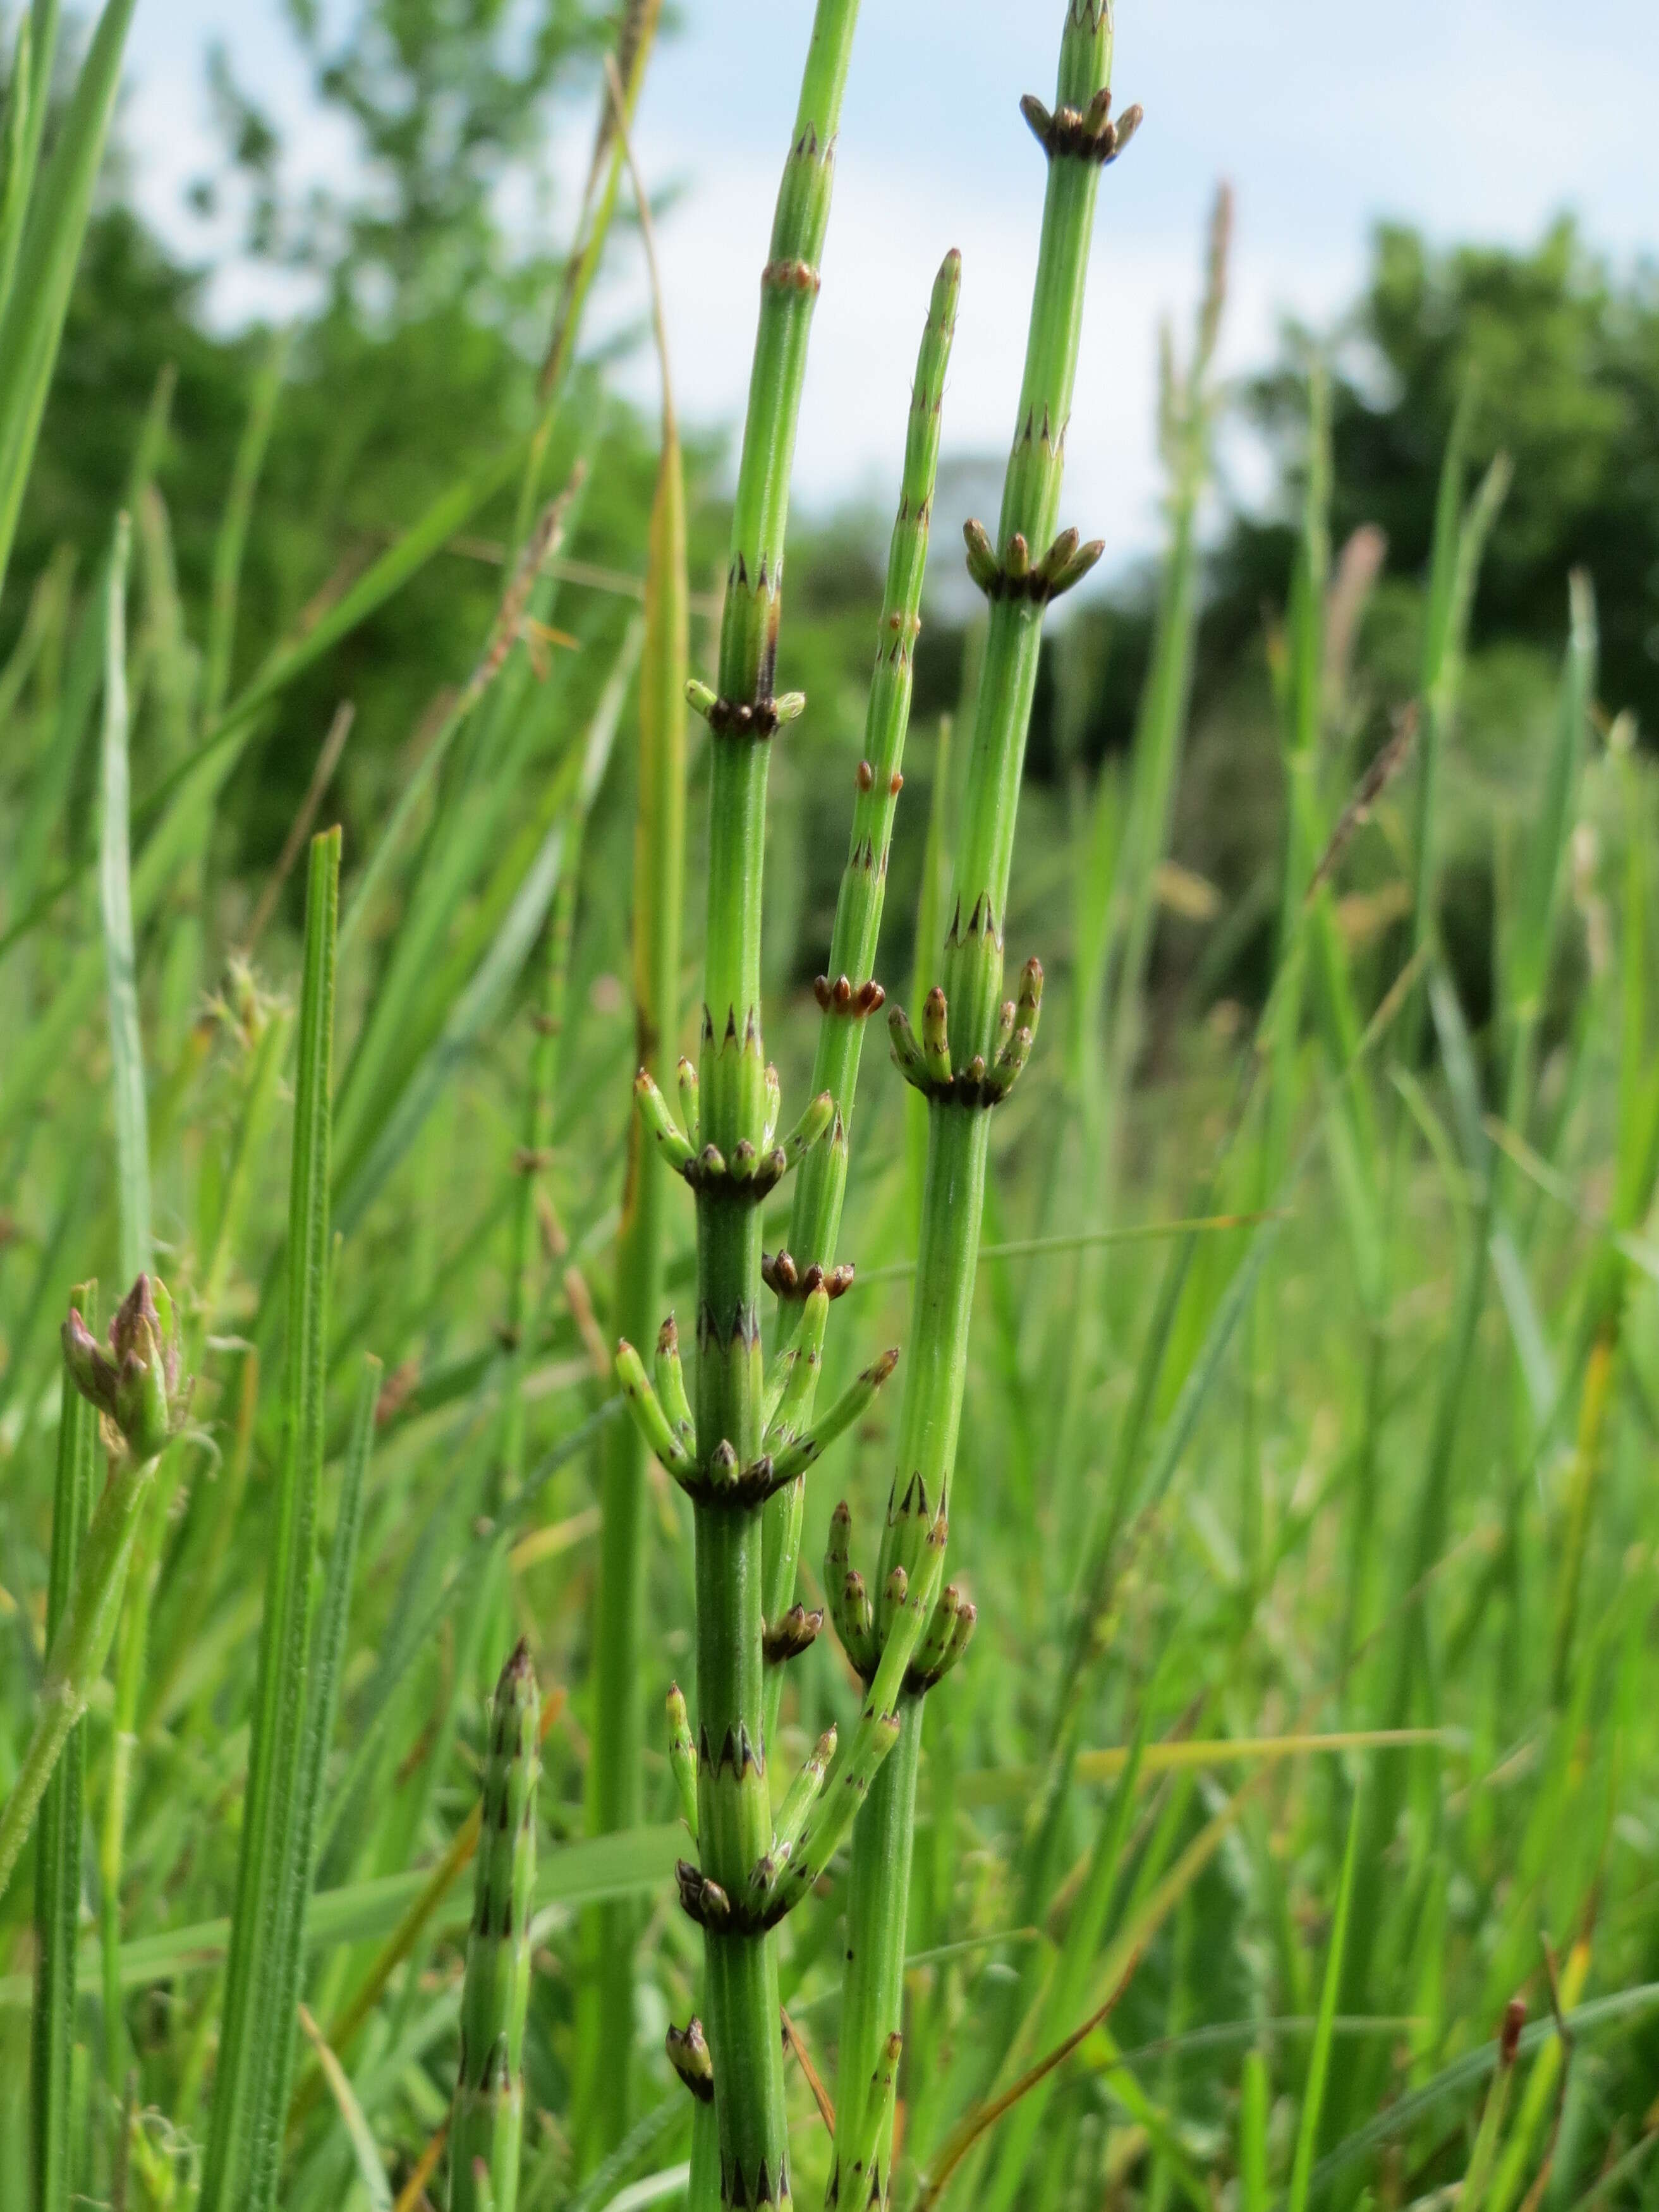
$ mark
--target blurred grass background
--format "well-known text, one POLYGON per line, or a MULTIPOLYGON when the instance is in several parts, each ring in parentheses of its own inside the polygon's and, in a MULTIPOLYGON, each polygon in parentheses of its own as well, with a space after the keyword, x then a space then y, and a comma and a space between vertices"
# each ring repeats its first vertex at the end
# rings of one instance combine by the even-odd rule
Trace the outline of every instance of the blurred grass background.
MULTIPOLYGON (((1561 221, 1528 250, 1435 246, 1379 228, 1364 289, 1334 330, 1286 330, 1279 357, 1225 395, 1266 441, 1275 491, 1213 518, 1203 555, 1192 700, 1115 1158, 1087 1176, 1103 858, 1127 789, 1152 647, 1156 575, 1123 574, 1055 624, 1044 648, 1010 951, 1040 950, 1051 980, 1043 1036, 1019 1099, 1000 1118, 952 1555, 981 1608, 969 1663, 931 1707, 904 2097, 910 2200, 960 2114, 1073 2018, 1180 1856, 1211 1841, 1150 1936, 1108 2033, 1058 2075, 1044 2129, 968 2173, 1000 2204, 1197 2206, 1292 2190, 1350 1808, 1370 1823, 1305 2193, 1390 2205, 1455 2185, 1468 2164, 1499 2011, 1517 1989, 1548 2016, 1546 1935, 1560 1960, 1563 2005, 1589 2006, 1570 2070, 1530 2043, 1495 2179, 1500 2211, 1659 2200, 1659 1755, 1652 1704, 1656 1251, 1648 1242, 1653 771, 1642 741, 1659 720, 1659 289, 1561 221), (1334 884, 1332 927, 1354 1006, 1385 1037, 1367 1066, 1376 1127, 1338 1106, 1351 1085, 1316 1010, 1289 1033, 1273 1097, 1285 1124, 1209 1169, 1276 980, 1285 989, 1287 721, 1306 612, 1291 577, 1324 532, 1316 768, 1332 816, 1420 703, 1437 511, 1455 419, 1469 491, 1501 453, 1510 483, 1479 571, 1462 686, 1433 796, 1433 1018, 1398 1021, 1412 944, 1418 767, 1377 797, 1334 884), (1447 1447, 1446 1509, 1421 1574, 1409 1574, 1449 1344, 1472 1310, 1447 1447), (1119 1837, 1121 1894, 1091 1880, 1115 1762, 1146 1735, 1155 1784, 1119 1837), (1384 1750, 1232 1758, 1169 1747, 1409 1725, 1432 1741, 1384 1750), (1563 738, 1559 696, 1576 569, 1600 636, 1588 721, 1563 738), (1118 1234, 1225 1206, 1277 1219, 1270 1256, 1241 1232, 1075 1249, 1078 1231, 1118 1234), (1541 912, 1534 1081, 1507 1090, 1517 942, 1541 912), (1103 1509, 1121 1507, 1121 1545, 1074 1678, 1077 1572, 1103 1509), (1364 1281, 1352 1144, 1394 1255, 1379 1304, 1364 1281), (1329 504, 1308 520, 1310 386, 1328 404, 1329 504), (1066 1711, 1080 1759, 1057 1801, 1037 1787, 1066 1711), (1261 1269, 1249 1327, 1218 1330, 1243 1252, 1261 1269), (1592 1397, 1596 1344, 1612 1344, 1606 1404, 1592 1397)), ((353 887, 496 618, 514 532, 509 490, 265 706, 139 914, 138 963, 157 1263, 198 1321, 200 1381, 160 1547, 119 1893, 88 1861, 86 1918, 125 1942, 118 2020, 83 1969, 84 2181, 96 2201, 187 2203, 197 2172, 229 1908, 275 1462, 288 1109, 280 1023, 296 993, 307 811, 345 830, 335 1220, 341 1232, 330 1349, 336 1453, 367 1350, 385 1363, 319 1887, 337 1894, 307 2002, 341 2020, 390 1936, 386 1981, 342 2051, 391 2188, 403 2187, 447 2106, 456 2015, 454 1915, 395 1932, 477 1790, 480 1698, 507 1645, 530 1635, 551 1717, 542 1807, 555 1842, 580 1835, 594 1488, 588 1425, 605 1416, 599 1357, 635 1046, 625 981, 633 806, 632 635, 656 468, 657 427, 586 356, 559 417, 548 480, 586 465, 538 621, 417 802, 408 834, 360 910, 353 887), (512 1297, 515 1150, 537 1033, 546 928, 472 990, 600 722, 620 714, 567 894, 574 899, 532 1328, 501 1334, 512 1297), (515 1397, 520 1465, 548 1469, 502 1543, 487 1524, 515 1397)), ((117 1283, 121 1209, 97 943, 106 562, 118 508, 133 514, 129 684, 137 867, 211 706, 241 695, 458 482, 493 465, 532 416, 559 252, 525 252, 501 225, 493 181, 533 152, 550 102, 594 81, 603 11, 557 0, 531 46, 492 42, 489 9, 360 0, 318 86, 375 150, 377 191, 324 208, 285 204, 258 105, 221 68, 226 172, 252 181, 251 246, 324 278, 316 311, 281 332, 216 329, 111 163, 88 232, 0 611, 0 1790, 26 1732, 46 1587, 58 1382, 54 1334, 70 1285, 117 1283)), ((768 842, 769 1046, 798 1096, 840 871, 888 518, 854 509, 797 526, 779 679, 809 711, 779 742, 768 842)), ((956 551, 937 545, 878 970, 890 994, 909 978, 928 830, 975 678, 956 551)), ((666 1759, 652 1754, 650 1826, 617 1845, 617 1880, 641 1899, 637 2107, 658 2125, 615 2185, 672 2159, 687 2115, 659 2052, 695 1987, 696 1948, 665 1881, 666 1759)), ((911 1200, 899 1085, 866 1070, 844 1248, 860 1265, 851 1362, 902 1332, 911 1200)), ((578 1954, 564 1892, 544 1898, 530 2049, 528 2197, 597 2203, 567 2148, 578 1954)), ((27 2203, 27 1885, 0 1901, 0 2208, 27 2203)), ((361 2142, 301 2079, 284 2202, 374 2203, 361 2142)), ((726 450, 713 435, 687 446, 693 665, 707 669, 721 573, 726 450)), ((651 1578, 653 1705, 687 1663, 687 1522, 665 1489, 651 1578)), ((790 1923, 784 1999, 809 2042, 834 2043, 834 1895, 790 1923)), ((806 1559, 841 1490, 878 1510, 880 1413, 813 1487, 806 1559)), ((823 1647, 791 1670, 790 1747, 849 1703, 844 1670, 823 1647)), ((797 2197, 819 2187, 827 2151, 802 2083, 797 2197)), ((95 1828, 110 1727, 94 1706, 88 1786, 95 1828)), ((670 1276, 689 1282, 690 1215, 674 1212, 670 1276)), ((699 880, 701 762, 692 757, 690 878, 699 880)))

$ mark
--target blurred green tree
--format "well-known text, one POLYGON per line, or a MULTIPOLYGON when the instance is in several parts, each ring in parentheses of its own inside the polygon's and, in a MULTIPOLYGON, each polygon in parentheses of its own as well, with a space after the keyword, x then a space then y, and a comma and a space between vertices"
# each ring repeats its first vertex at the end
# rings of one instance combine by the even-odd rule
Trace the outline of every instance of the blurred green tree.
MULTIPOLYGON (((1462 390, 1474 384, 1470 460, 1478 470, 1501 447, 1511 455, 1515 477, 1481 577, 1473 633, 1477 646, 1506 638, 1555 647, 1565 632, 1565 574, 1574 566, 1589 570, 1595 586, 1601 645, 1601 693, 1609 709, 1634 706, 1650 735, 1659 732, 1659 270, 1646 261, 1622 275, 1562 216, 1531 250, 1467 245, 1435 249, 1415 230, 1389 223, 1376 229, 1366 289, 1334 335, 1340 373, 1334 384, 1334 531, 1339 538, 1364 520, 1380 524, 1389 537, 1390 568, 1416 577, 1427 562, 1439 459, 1462 390)), ((1218 580, 1237 618, 1259 604, 1264 562, 1283 576, 1280 547, 1239 529, 1223 556, 1218 580)), ((1252 402, 1292 474, 1305 403, 1289 355, 1281 367, 1254 388, 1252 402)))
MULTIPOLYGON (((574 154, 561 173, 580 174, 590 147, 601 50, 615 26, 594 0, 361 0, 344 15, 289 0, 286 9, 322 111, 344 125, 349 150, 325 189, 295 184, 279 125, 236 80, 222 49, 207 56, 207 82, 225 150, 222 167, 192 191, 198 209, 234 213, 246 261, 313 279, 313 305, 298 317, 244 566, 234 681, 322 594, 338 589, 441 491, 528 423, 568 223, 554 175, 562 144, 574 154)), ((88 241, 0 629, 15 635, 28 588, 58 544, 97 549, 125 493, 145 413, 164 368, 175 376, 168 437, 156 479, 169 511, 182 593, 199 611, 252 384, 271 332, 218 330, 208 311, 207 271, 186 267, 132 212, 118 161, 88 241)), ((239 866, 258 870, 282 843, 337 699, 349 696, 359 708, 343 793, 347 816, 378 805, 400 749, 440 686, 464 676, 488 627, 503 578, 489 554, 510 528, 509 499, 462 546, 431 564, 289 697, 282 719, 239 771, 222 817, 239 866)), ((586 380, 568 411, 588 447, 603 447, 571 551, 605 565, 639 568, 653 479, 653 434, 586 380)))

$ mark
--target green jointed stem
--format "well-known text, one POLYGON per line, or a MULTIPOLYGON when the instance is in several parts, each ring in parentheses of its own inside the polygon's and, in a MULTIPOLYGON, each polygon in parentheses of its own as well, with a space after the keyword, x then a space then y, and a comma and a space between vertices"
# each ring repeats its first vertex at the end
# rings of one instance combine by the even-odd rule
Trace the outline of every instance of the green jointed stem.
POLYGON ((449 2212, 480 2212, 488 2203, 498 2212, 512 2212, 517 2201, 524 2105, 523 2040, 531 1973, 530 1931, 536 1868, 535 1813, 538 1771, 539 1693, 527 1646, 522 1639, 506 1663, 491 1700, 475 1883, 475 1910, 468 1942, 462 2005, 459 2069, 451 2125, 449 2212))
MULTIPOLYGON (((771 1279, 782 1304, 781 1343, 794 1342, 807 1296, 832 1267, 846 1187, 849 1130, 866 1020, 884 1001, 872 974, 884 897, 889 848, 902 777, 900 767, 909 716, 913 669, 939 450, 942 399, 960 289, 960 255, 952 249, 936 276, 913 384, 899 508, 894 526, 866 721, 864 754, 858 767, 851 846, 839 893, 827 975, 817 985, 823 1014, 811 1084, 812 1094, 830 1094, 836 1114, 829 1137, 804 1160, 796 1184, 786 1251, 773 1262, 771 1279)), ((766 1607, 769 1622, 776 1620, 793 1597, 800 1538, 805 1485, 797 1480, 767 1504, 764 1533, 766 1607)), ((767 1727, 775 1723, 783 1677, 775 1667, 767 1683, 767 1727)), ((801 1419, 811 1419, 811 1389, 802 1400, 801 1419)), ((831 1295, 848 1278, 830 1277, 831 1295)))
MULTIPOLYGON (((761 894, 769 741, 778 720, 774 684, 788 489, 800 391, 831 191, 834 143, 857 10, 854 0, 819 0, 766 264, 737 491, 715 698, 707 708, 712 731, 706 981, 700 1076, 701 1136, 730 1168, 701 1179, 697 1191, 698 1303, 696 1419, 705 1468, 732 1457, 746 1468, 760 1451, 762 1423, 760 1187, 751 1175, 755 1156, 765 1152, 768 1099, 760 1011, 761 894)), ((702 1885, 714 1884, 714 1900, 738 1899, 772 1839, 765 1758, 762 1515, 757 1504, 705 1496, 695 1511, 699 1845, 702 1885)), ((721 1925, 706 1911, 707 2014, 714 2075, 720 2196, 727 2205, 786 2207, 790 2198, 775 1953, 757 1927, 721 1925)), ((713 2197, 704 2129, 691 2187, 695 2206, 713 2197)))
MULTIPOLYGON (((975 709, 943 978, 921 1010, 920 1052, 902 1020, 894 1021, 896 1057, 929 1103, 927 1159, 895 1485, 881 1551, 875 1632, 882 1654, 854 1742, 878 1727, 900 1747, 877 1771, 854 1834, 848 1979, 844 1991, 836 2147, 826 2201, 838 2203, 845 2190, 887 2197, 890 2106, 878 2113, 874 2142, 866 2129, 869 2092, 897 2029, 921 1693, 929 1684, 911 1665, 924 1632, 930 1656, 963 1394, 988 1140, 989 1112, 1030 1052, 1041 973, 1028 968, 1018 1007, 1000 1006, 1008 878, 1044 608, 1098 556, 1069 532, 1056 538, 1065 431, 1070 411, 1098 173, 1139 124, 1138 110, 1109 121, 1110 9, 1106 0, 1069 0, 1062 37, 1055 113, 1028 98, 1023 111, 1049 157, 1047 192, 1024 374, 996 545, 978 525, 968 526, 969 568, 990 600, 989 628, 975 709)), ((953 1633, 943 1641, 951 1658, 963 1648, 953 1633)))
MULTIPOLYGON (((34 2212, 68 2212, 72 2166, 70 2118, 81 1880, 85 1745, 79 1728, 72 1729, 42 1801, 36 1859, 35 1928, 37 1953, 32 2022, 31 2114, 34 2212)), ((90 1514, 96 1444, 96 1416, 65 1370, 62 1392, 46 1626, 47 1649, 51 1648, 70 1600, 90 1514)), ((97 1285, 89 1281, 71 1291, 70 1304, 91 1330, 96 1327, 97 1285)))

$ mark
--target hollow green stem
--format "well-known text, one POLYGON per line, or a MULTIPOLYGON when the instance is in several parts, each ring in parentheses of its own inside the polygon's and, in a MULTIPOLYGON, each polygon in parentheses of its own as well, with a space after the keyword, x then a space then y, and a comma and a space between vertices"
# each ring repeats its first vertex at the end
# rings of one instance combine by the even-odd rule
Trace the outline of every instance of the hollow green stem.
POLYGON ((992 1049, 1001 984, 1003 927, 1019 790, 1046 601, 1052 593, 1018 586, 1050 550, 1058 519, 1066 429, 1070 416, 1094 208, 1103 160, 1059 137, 1059 114, 1091 115, 1109 76, 1112 21, 1109 0, 1070 0, 1063 36, 1038 264, 1013 447, 1006 471, 996 550, 1000 581, 992 586, 989 625, 971 741, 944 976, 958 1065, 992 1049))
POLYGON ((531 1972, 530 1929, 534 1895, 539 1695, 527 1645, 521 1640, 504 1666, 490 1704, 475 1886, 475 1911, 469 1937, 462 2001, 460 2063, 451 2125, 450 2212, 479 2212, 487 2202, 499 2212, 512 2212, 517 2202, 524 2105, 523 2043, 531 1972))
POLYGON ((1041 971, 1029 969, 1018 1007, 1002 1006, 1003 937, 1017 808, 1045 605, 1081 574, 1098 551, 1067 532, 1056 539, 1065 430, 1071 408, 1090 239, 1100 172, 1139 119, 1133 109, 1115 125, 1109 121, 1110 9, 1106 0, 1069 0, 1062 36, 1055 113, 1028 100, 1024 113, 1048 154, 1048 177, 1025 368, 995 547, 979 525, 968 528, 969 568, 991 602, 983 669, 978 688, 940 990, 921 1009, 920 1068, 897 1024, 894 1038, 908 1079, 928 1097, 928 1146, 894 1493, 881 1548, 875 1632, 882 1650, 865 1710, 876 1707, 898 1750, 876 1770, 855 1838, 836 2151, 827 2201, 834 2204, 855 2166, 884 2204, 890 2183, 890 2104, 881 2111, 872 2143, 866 2124, 868 2093, 898 2027, 921 1690, 911 1664, 922 1638, 955 1652, 951 1635, 932 1636, 965 1377, 969 1328, 983 1203, 991 1105, 1019 1073, 1035 1025, 1041 971))
MULTIPOLYGON (((847 1180, 849 1131, 866 1021, 884 998, 873 976, 912 690, 913 665, 938 459, 942 400, 960 289, 960 255, 952 249, 935 279, 913 384, 899 508, 892 532, 872 678, 867 700, 863 755, 857 768, 851 845, 838 896, 828 973, 817 986, 823 1013, 811 1082, 812 1094, 829 1093, 836 1115, 829 1136, 804 1162, 796 1183, 787 1246, 796 1296, 783 1295, 780 1340, 786 1347, 795 1342, 811 1286, 811 1270, 826 1274, 834 1261, 847 1180)), ((766 1504, 764 1534, 767 1617, 775 1620, 790 1602, 795 1583, 805 1492, 798 1480, 766 1504)), ((782 1682, 781 1668, 774 1668, 767 1683, 767 1726, 775 1724, 782 1682)), ((811 1417, 811 1386, 799 1407, 802 1424, 811 1417)))
MULTIPOLYGON (((705 705, 712 732, 706 973, 699 1083, 701 1137, 732 1168, 698 1184, 696 1432, 705 1468, 728 1453, 746 1468, 761 1449, 764 1383, 760 1343, 761 1244, 757 1190, 736 1171, 767 1147, 769 1107, 760 1009, 761 898, 768 753, 780 717, 775 681, 788 489, 800 392, 832 185, 834 143, 857 11, 855 0, 818 0, 790 152, 780 190, 766 267, 735 503, 715 698, 705 705)), ((772 1835, 765 1767, 763 1554, 760 1507, 705 1498, 695 1510, 699 1848, 702 1879, 726 1899, 740 1898, 772 1835)), ((730 2206, 786 2208, 790 2201, 775 1953, 759 1928, 723 1926, 705 1915, 708 2025, 714 2067, 720 2197, 730 2206)), ((709 2130, 695 2141, 692 2203, 710 2202, 709 2130)))

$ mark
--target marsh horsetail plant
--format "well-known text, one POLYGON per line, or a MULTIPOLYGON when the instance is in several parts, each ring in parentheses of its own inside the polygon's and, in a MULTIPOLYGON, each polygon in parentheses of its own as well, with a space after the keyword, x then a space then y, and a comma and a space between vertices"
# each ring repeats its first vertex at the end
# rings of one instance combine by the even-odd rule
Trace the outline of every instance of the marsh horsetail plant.
MULTIPOLYGON (((936 277, 914 382, 898 513, 894 525, 866 720, 864 752, 857 769, 851 846, 840 887, 827 973, 814 984, 821 1016, 812 1086, 832 1097, 835 1111, 829 1135, 804 1161, 796 1182, 787 1245, 763 1260, 763 1273, 780 1304, 780 1343, 793 1428, 803 1427, 811 1413, 828 1305, 852 1284, 853 1267, 834 1261, 848 1172, 848 1134, 866 1019, 882 1007, 885 994, 872 976, 912 690, 913 660, 939 453, 941 405, 960 287, 960 256, 952 250, 936 277)), ((775 1720, 785 1662, 811 1644, 823 1618, 793 1602, 804 1501, 804 1478, 796 1478, 765 1508, 764 1553, 769 1730, 775 1720)))
POLYGON ((489 1705, 475 1884, 475 1908, 468 1940, 462 2003, 459 2069, 451 2124, 450 2212, 513 2212, 517 2201, 524 2103, 522 2051, 531 1966, 530 1925, 536 1864, 535 1816, 538 1759, 539 1695, 527 1644, 521 1639, 503 1668, 489 1705))
MULTIPOLYGON (((814 1379, 829 1291, 815 1283, 768 1387, 760 1345, 761 1201, 833 1128, 851 1093, 822 1089, 781 1143, 778 1079, 763 1059, 760 1000, 761 896, 769 744, 805 702, 775 689, 787 494, 799 397, 831 189, 834 143, 856 13, 853 0, 819 0, 766 267, 739 472, 715 687, 694 683, 689 695, 712 732, 706 969, 700 1067, 681 1069, 682 1128, 647 1070, 639 1076, 640 1109, 665 1155, 695 1191, 697 1212, 697 1354, 695 1410, 684 1382, 672 1319, 659 1340, 655 1389, 630 1344, 620 1346, 617 1370, 650 1447, 695 1503, 697 1735, 675 1747, 694 1818, 698 1861, 679 1866, 681 1902, 705 1932, 707 2048, 694 2029, 675 2038, 676 2064, 703 2090, 712 2070, 714 2125, 695 2131, 691 2203, 779 2208, 791 2203, 774 1927, 803 1890, 798 1870, 828 1856, 811 1848, 815 1811, 855 1802, 861 1785, 820 1800, 830 1746, 822 1746, 784 1800, 775 1827, 767 1781, 768 1665, 803 1647, 803 1622, 768 1621, 764 1510, 857 1416, 892 1368, 890 1354, 866 1370, 813 1430, 805 1425, 814 1379)), ((891 609, 902 643, 915 617, 914 593, 902 584, 891 609)), ((866 1015, 874 1002, 849 981, 842 1021, 866 1015)), ((887 815, 874 809, 863 833, 884 842, 887 815)), ((880 1753, 860 1744, 866 1770, 880 1753)))
POLYGON ((1094 207, 1100 173, 1122 149, 1141 118, 1138 107, 1110 117, 1111 9, 1106 0, 1068 0, 1054 112, 1028 95, 1021 108, 1048 158, 1048 174, 1025 367, 996 541, 974 521, 966 527, 969 568, 989 602, 989 625, 973 731, 942 975, 922 1003, 919 1039, 901 1008, 890 1014, 896 1062, 928 1103, 928 1139, 919 1249, 894 1480, 872 1596, 848 1560, 849 1521, 844 1506, 835 1516, 825 1577, 848 1654, 869 1686, 860 1732, 879 1729, 896 1748, 875 1775, 855 1831, 849 1893, 836 2145, 828 2202, 886 2204, 922 1698, 966 1648, 975 1614, 952 1585, 940 1589, 983 1200, 991 1109, 1008 1095, 1030 1053, 1041 999, 1042 970, 1034 958, 1023 969, 1017 999, 1003 1000, 1004 934, 1017 806, 1045 607, 1091 568, 1103 548, 1058 526, 1065 434, 1070 413, 1094 207))

